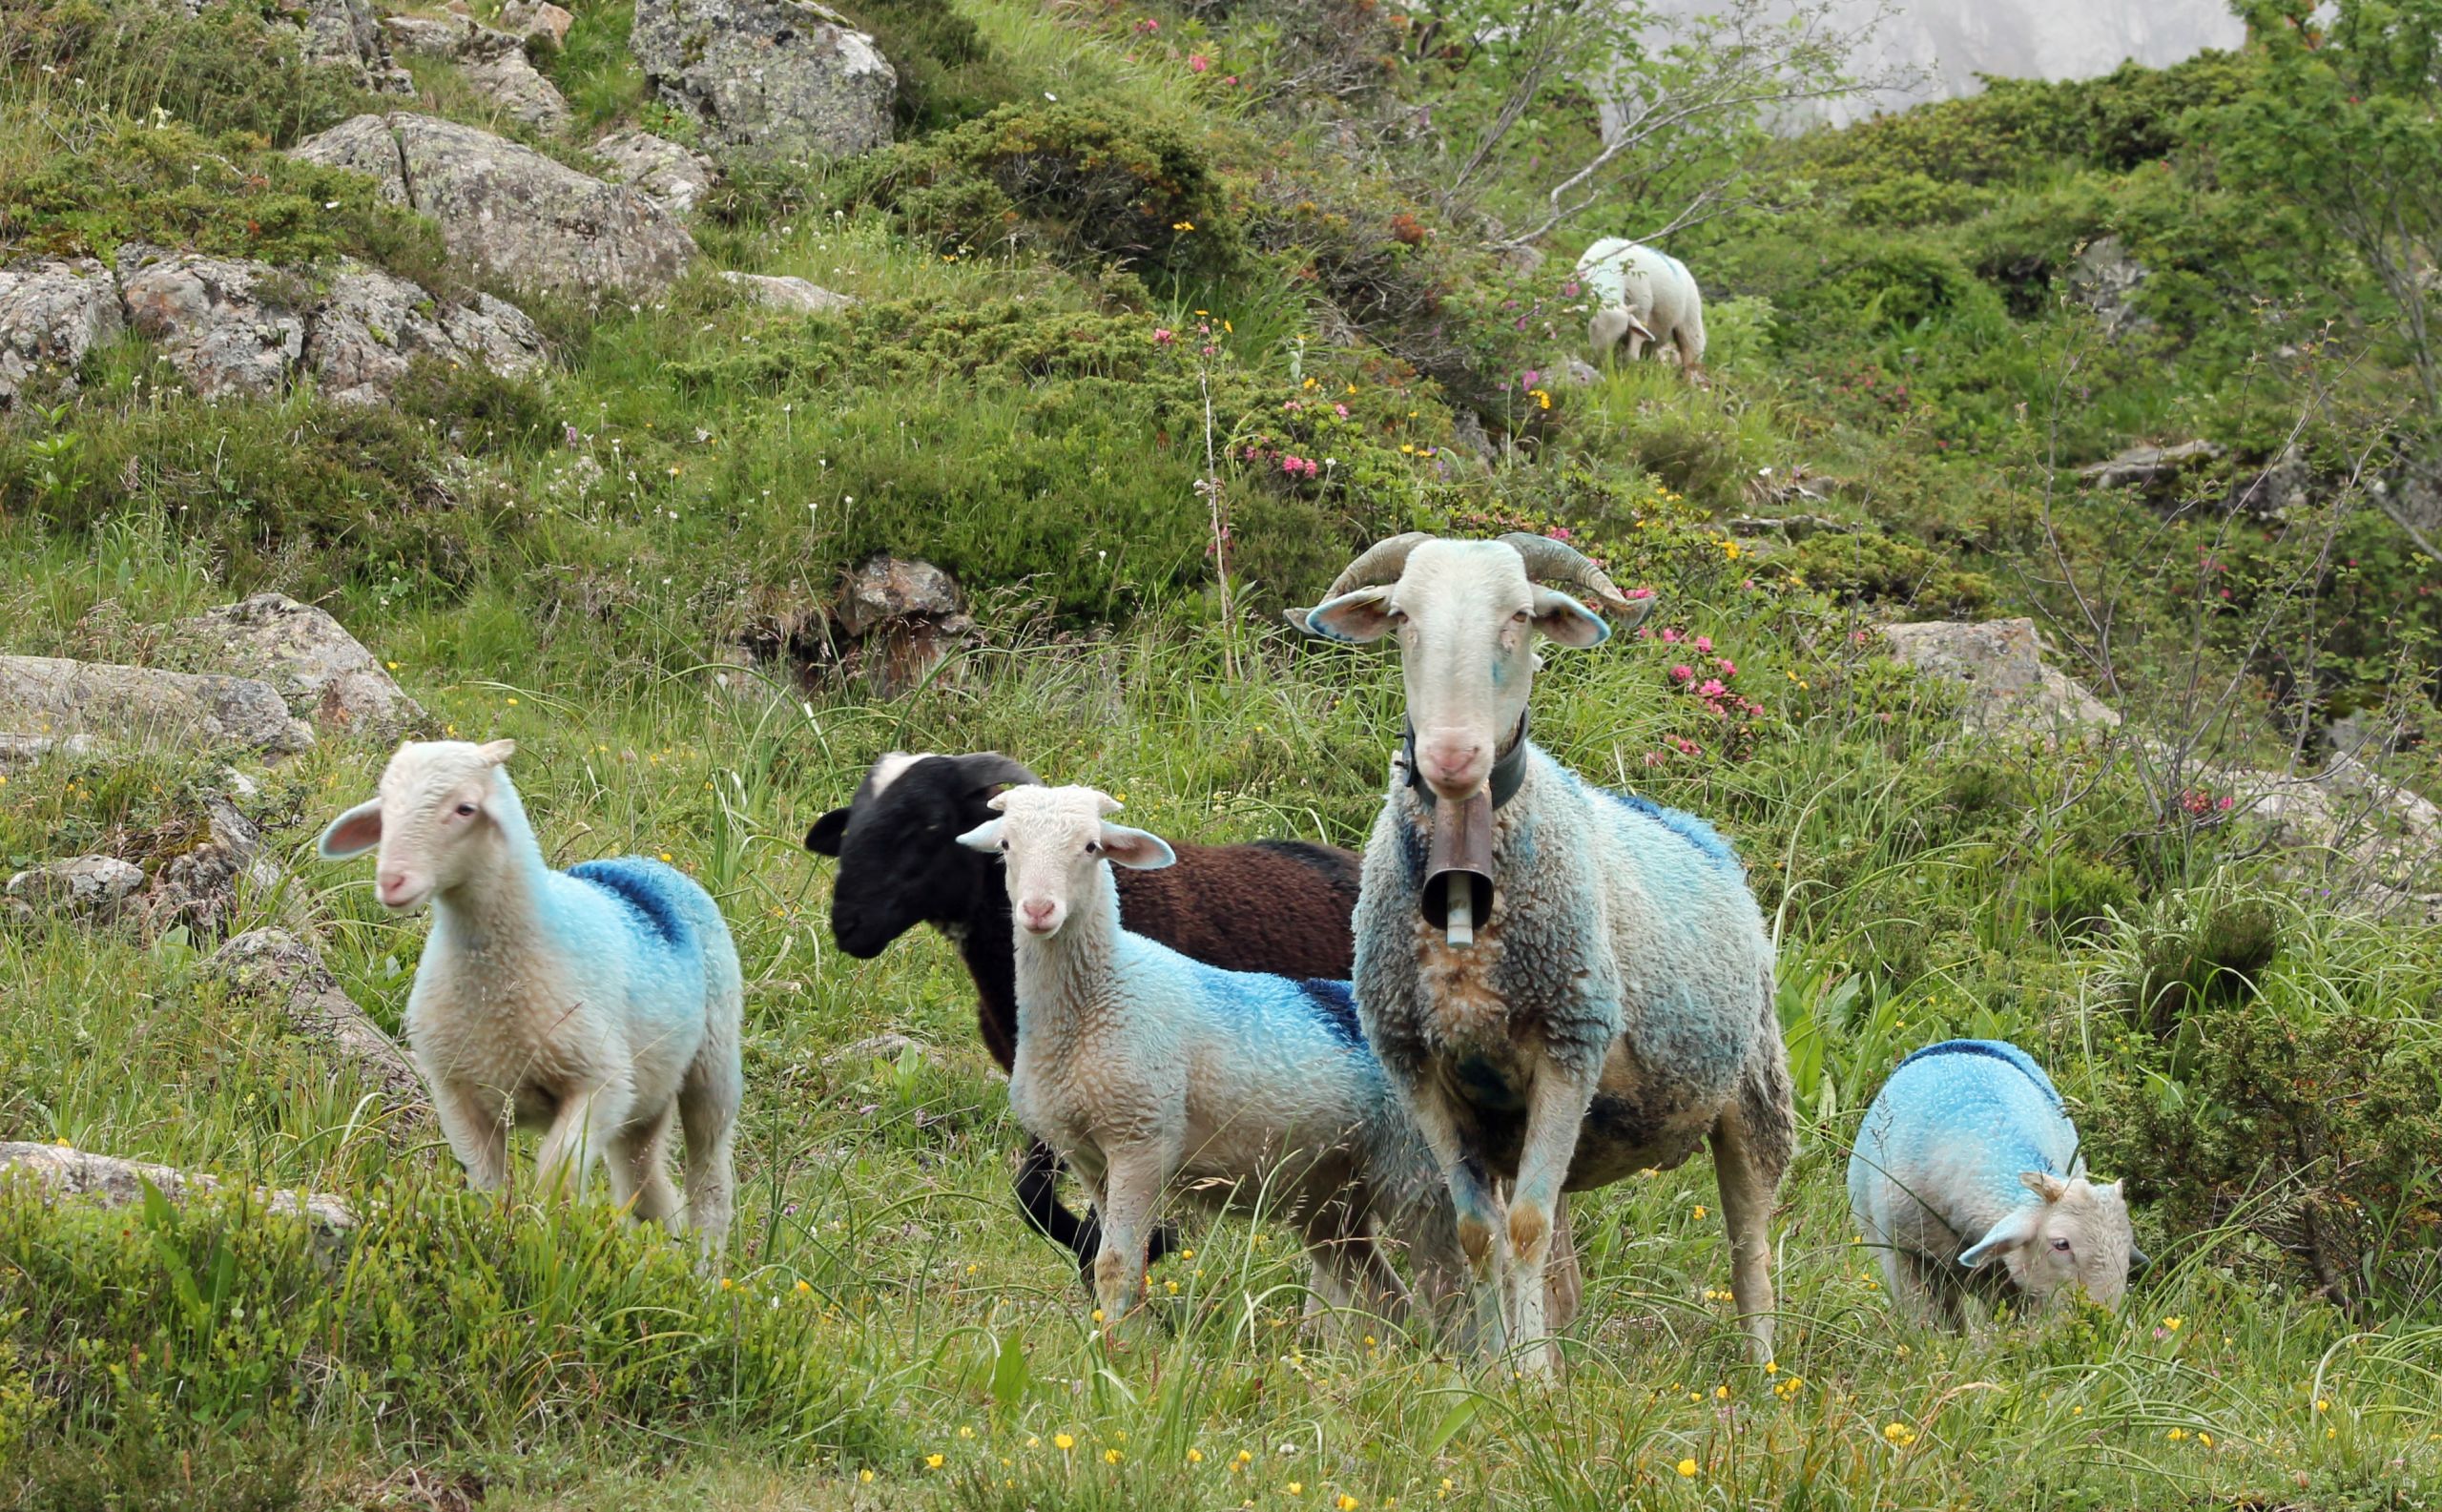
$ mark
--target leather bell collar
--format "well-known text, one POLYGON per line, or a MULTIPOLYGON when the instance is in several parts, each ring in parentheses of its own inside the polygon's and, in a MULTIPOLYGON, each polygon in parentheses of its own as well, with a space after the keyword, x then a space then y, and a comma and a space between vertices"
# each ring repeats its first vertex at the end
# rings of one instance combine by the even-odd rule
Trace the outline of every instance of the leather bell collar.
MULTIPOLYGON (((1522 785, 1526 765, 1529 715, 1523 711, 1505 752, 1497 758, 1488 779, 1490 805, 1495 811, 1513 799, 1522 785)), ((1438 807, 1439 799, 1429 784, 1421 777, 1416 758, 1414 726, 1405 724, 1397 759, 1404 770, 1406 784, 1418 795, 1429 812, 1438 807)))

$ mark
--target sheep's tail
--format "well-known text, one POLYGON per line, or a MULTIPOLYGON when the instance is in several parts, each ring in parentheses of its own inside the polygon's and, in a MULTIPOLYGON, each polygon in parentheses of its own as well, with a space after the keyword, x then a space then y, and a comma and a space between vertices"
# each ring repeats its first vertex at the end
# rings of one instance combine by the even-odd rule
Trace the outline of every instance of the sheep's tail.
MULTIPOLYGON (((1075 1253, 1084 1280, 1090 1290, 1093 1283, 1093 1264, 1101 1246, 1100 1223, 1090 1212, 1081 1217, 1063 1206, 1056 1186, 1062 1167, 1058 1154, 1042 1140, 1030 1140, 1020 1158, 1014 1185, 1021 1213, 1033 1230, 1075 1253)), ((1148 1265, 1155 1263, 1177 1248, 1178 1236, 1175 1226, 1166 1223, 1156 1225, 1148 1241, 1148 1265)))
POLYGON ((1769 990, 1766 994, 1759 1031, 1743 1068, 1737 1097, 1740 1124, 1758 1176, 1774 1189, 1795 1157, 1796 1129, 1793 1089, 1778 1019, 1769 990))

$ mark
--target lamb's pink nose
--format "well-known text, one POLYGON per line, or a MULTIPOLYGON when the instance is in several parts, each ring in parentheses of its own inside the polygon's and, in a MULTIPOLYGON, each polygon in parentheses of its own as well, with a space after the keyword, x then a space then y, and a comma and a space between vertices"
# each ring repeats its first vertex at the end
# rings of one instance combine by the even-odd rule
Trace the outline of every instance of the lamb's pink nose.
POLYGON ((1037 933, 1048 933, 1053 926, 1056 904, 1048 900, 1024 901, 1022 906, 1022 912, 1027 928, 1037 933))
POLYGON ((397 904, 406 897, 410 890, 410 880, 404 872, 392 871, 382 873, 378 879, 378 893, 383 903, 397 904))

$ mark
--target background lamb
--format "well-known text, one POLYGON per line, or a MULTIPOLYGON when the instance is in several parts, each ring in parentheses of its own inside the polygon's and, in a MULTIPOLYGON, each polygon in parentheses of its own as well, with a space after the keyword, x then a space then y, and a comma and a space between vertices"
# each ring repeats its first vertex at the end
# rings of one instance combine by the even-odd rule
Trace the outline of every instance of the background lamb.
POLYGON ((1894 1305, 1924 1321, 1964 1327, 1963 1297, 1972 1285, 1993 1297, 2014 1289, 2038 1309, 2065 1288, 2080 1286, 2105 1307, 2120 1305, 2132 1263, 2142 1264, 2120 1183, 2095 1185, 2085 1174, 2076 1129, 2051 1079, 2024 1050, 1997 1041, 1957 1040, 1923 1047, 1902 1061, 1864 1115, 1847 1172, 1852 1211, 1865 1243, 1877 1247, 1894 1305))
POLYGON ((1106 821, 1117 803, 1095 789, 1017 787, 991 800, 1001 815, 961 837, 961 844, 1001 856, 1012 911, 1021 1030, 1011 1081, 1011 1107, 1029 1129, 1060 1150, 1091 1192, 1106 1238, 1093 1268, 1098 1303, 1116 1322, 1141 1299, 1154 1204, 1176 1183, 1242 1207, 1265 1200, 1304 1233, 1318 1296, 1335 1306, 1360 1305, 1397 1320, 1409 1294, 1376 1242, 1376 1221, 1391 1217, 1441 1295, 1459 1264, 1445 1194, 1431 1162, 1357 1029, 1346 984, 1218 970, 1122 928, 1112 864, 1141 870, 1170 865, 1174 853, 1158 837, 1106 821))
POLYGON ((375 890, 385 909, 404 915, 430 900, 435 917, 404 1013, 407 1037, 447 1139, 479 1191, 506 1185, 509 1124, 547 1127, 537 1164, 544 1182, 582 1192, 594 1162, 607 1154, 612 1193, 638 1220, 675 1223, 679 1205, 665 1166, 673 1118, 682 1126, 686 1155, 686 1219, 711 1250, 727 1232, 733 1203, 731 1143, 742 1085, 738 1041, 743 984, 729 928, 709 894, 674 868, 637 857, 597 860, 558 873, 547 864, 504 764, 515 746, 504 739, 480 746, 457 741, 403 744, 383 774, 380 796, 339 816, 320 839, 323 857, 342 860, 379 846, 375 890))
MULTIPOLYGON (((1602 1187, 1638 1170, 1673 1168, 1709 1137, 1732 1257, 1732 1290, 1759 1358, 1769 1357, 1772 1300, 1768 1216, 1795 1138, 1786 1062, 1773 1005, 1773 949, 1738 859, 1703 820, 1583 782, 1525 738, 1537 635, 1578 648, 1600 644, 1611 632, 1583 604, 1533 579, 1554 578, 1584 588, 1629 625, 1646 611, 1577 551, 1556 541, 1515 533, 1498 542, 1444 542, 1418 531, 1380 542, 1345 570, 1321 606, 1290 618, 1314 632, 1355 643, 1398 636, 1412 735, 1365 852, 1355 984, 1366 1032, 1448 1175, 1486 1330, 1495 1324, 1495 1271, 1508 1267, 1514 1341, 1539 1346, 1549 1331, 1541 1281, 1564 1192, 1602 1187), (1436 827, 1488 794, 1493 907, 1463 948, 1424 913, 1427 860, 1436 827), (1506 1253, 1495 1254, 1504 1214, 1499 1180, 1515 1184, 1506 1206, 1506 1253)), ((1529 1351, 1533 1368, 1553 1365, 1547 1346, 1529 1351)))
POLYGON ((1605 364, 1613 349, 1625 339, 1627 362, 1639 361, 1647 343, 1669 343, 1676 349, 1683 377, 1698 379, 1706 347, 1701 293, 1691 273, 1678 259, 1622 238, 1600 239, 1587 249, 1576 265, 1576 274, 1594 297, 1597 308, 1589 322, 1591 359, 1598 366, 1605 364))

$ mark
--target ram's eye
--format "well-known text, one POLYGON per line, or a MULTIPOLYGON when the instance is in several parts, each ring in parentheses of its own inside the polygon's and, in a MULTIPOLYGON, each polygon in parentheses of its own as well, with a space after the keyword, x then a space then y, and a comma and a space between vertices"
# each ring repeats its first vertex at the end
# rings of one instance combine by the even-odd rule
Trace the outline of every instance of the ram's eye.
POLYGON ((475 804, 471 802, 462 802, 456 806, 455 813, 459 818, 470 818, 478 811, 475 804))
POLYGON ((2071 1241, 2064 1237, 2057 1237, 2051 1240, 2052 1249, 2058 1253, 2068 1253, 2072 1247, 2071 1241))
POLYGON ((1521 625, 1530 621, 1532 617, 1531 611, 1522 609, 1514 612, 1512 619, 1513 623, 1521 625))

